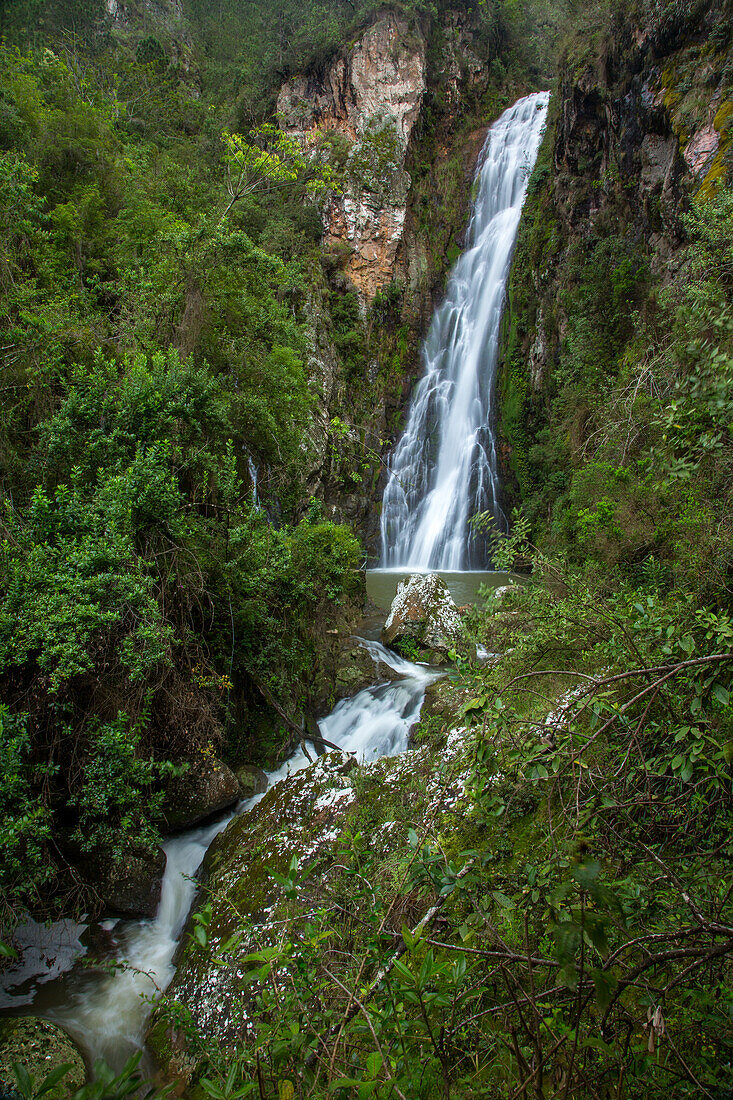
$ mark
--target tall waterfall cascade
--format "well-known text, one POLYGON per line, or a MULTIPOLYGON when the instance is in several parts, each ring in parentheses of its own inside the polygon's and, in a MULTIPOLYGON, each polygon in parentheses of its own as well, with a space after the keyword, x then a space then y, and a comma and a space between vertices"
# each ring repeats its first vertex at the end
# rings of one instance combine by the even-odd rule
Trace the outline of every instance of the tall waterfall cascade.
POLYGON ((501 319, 507 282, 529 178, 537 157, 548 110, 548 91, 524 97, 505 112, 490 129, 476 175, 477 194, 467 234, 468 245, 450 275, 445 299, 434 315, 423 348, 424 373, 413 394, 406 428, 394 451, 381 509, 381 565, 388 568, 455 571, 484 567, 482 540, 472 534, 470 519, 477 513, 490 512, 499 526, 505 525, 500 503, 493 405, 501 319))

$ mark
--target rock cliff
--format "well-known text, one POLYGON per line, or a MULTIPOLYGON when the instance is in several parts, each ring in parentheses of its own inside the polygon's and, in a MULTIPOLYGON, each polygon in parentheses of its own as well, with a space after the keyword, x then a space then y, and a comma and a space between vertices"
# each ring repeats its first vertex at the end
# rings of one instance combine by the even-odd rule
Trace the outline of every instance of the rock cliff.
POLYGON ((321 79, 314 76, 297 76, 282 87, 276 106, 283 126, 309 143, 328 130, 341 137, 340 156, 344 158, 348 183, 343 193, 333 195, 324 212, 324 247, 343 255, 343 270, 365 303, 371 301, 377 291, 391 281, 403 233, 410 179, 405 169, 405 157, 426 89, 426 43, 421 33, 390 12, 373 24, 346 54, 335 59, 321 79))
POLYGON ((707 0, 673 25, 659 15, 645 23, 618 15, 601 47, 577 49, 563 61, 546 136, 530 187, 511 276, 500 382, 504 482, 510 502, 540 494, 547 503, 564 486, 560 451, 580 455, 588 438, 598 429, 585 399, 575 401, 575 419, 559 425, 556 392, 572 382, 572 372, 604 371, 610 379, 618 367, 623 346, 633 338, 633 311, 652 309, 653 287, 667 285, 678 269, 687 239, 685 218, 692 196, 709 197, 731 166, 730 120, 733 110, 725 24, 729 4, 707 0), (577 328, 581 314, 601 332, 604 295, 609 329, 591 354, 592 337, 577 328), (547 460, 548 469, 540 474, 536 463, 547 460), (599 316, 591 321, 591 299, 599 316))

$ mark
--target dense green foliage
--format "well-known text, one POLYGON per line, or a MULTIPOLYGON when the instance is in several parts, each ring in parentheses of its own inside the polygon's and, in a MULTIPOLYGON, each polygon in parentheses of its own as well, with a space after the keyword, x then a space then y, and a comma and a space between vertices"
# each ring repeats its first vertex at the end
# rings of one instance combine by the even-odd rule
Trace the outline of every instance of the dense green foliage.
POLYGON ((164 57, 148 60, 122 42, 113 53, 83 58, 64 48, 23 54, 7 46, 0 57, 0 188, 3 365, 1 448, 4 495, 0 624, 6 766, 1 797, 6 857, 2 872, 3 920, 24 903, 40 910, 74 890, 81 905, 86 896, 61 868, 78 853, 105 850, 122 859, 128 839, 153 842, 161 798, 155 792, 165 762, 217 744, 224 753, 257 752, 247 714, 263 705, 259 682, 291 706, 302 697, 318 608, 339 600, 360 552, 347 531, 303 516, 311 400, 304 371, 304 263, 318 242, 317 212, 305 201, 314 177, 284 149, 260 157, 253 146, 236 145, 164 57), (261 504, 252 498, 251 464, 258 466, 261 504), (277 211, 267 212, 273 189, 279 196, 277 211))

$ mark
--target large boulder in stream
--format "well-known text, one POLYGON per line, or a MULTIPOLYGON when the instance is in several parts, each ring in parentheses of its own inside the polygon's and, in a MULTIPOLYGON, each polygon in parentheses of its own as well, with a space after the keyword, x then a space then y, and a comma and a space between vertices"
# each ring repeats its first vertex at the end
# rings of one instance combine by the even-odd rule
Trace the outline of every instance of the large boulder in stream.
MULTIPOLYGON (((446 814, 460 813, 470 765, 470 750, 465 729, 444 737, 436 754, 427 746, 362 764, 349 754, 331 752, 272 786, 257 805, 235 818, 212 843, 202 867, 202 893, 184 931, 177 955, 177 968, 166 997, 177 1006, 168 1017, 163 1006, 153 1016, 146 1041, 165 1072, 191 1087, 202 1055, 192 1044, 181 1014, 189 1011, 198 1031, 228 1048, 254 1037, 252 1022, 262 1010, 257 998, 262 990, 248 955, 282 945, 283 935, 295 941, 307 932, 314 913, 329 910, 333 938, 323 944, 324 961, 337 972, 349 964, 348 943, 363 917, 360 906, 374 907, 374 890, 387 889, 414 861, 408 830, 421 830, 428 820, 437 831, 446 814), (354 837, 358 836, 365 860, 375 859, 385 870, 373 887, 362 877, 361 863, 352 866, 354 837), (197 911, 207 907, 203 926, 197 911), (344 951, 334 950, 343 936, 344 951)), ((400 905, 390 919, 387 935, 398 937, 406 912, 400 905)), ((409 901, 420 916, 423 902, 409 901)), ((277 981, 290 964, 284 959, 277 981)))
POLYGON ((382 632, 382 642, 409 658, 419 657, 439 664, 449 659, 452 652, 472 660, 476 657, 475 645, 468 639, 461 615, 444 581, 436 574, 415 574, 400 583, 382 632))
POLYGON ((233 806, 240 798, 240 781, 228 766, 213 756, 202 755, 197 758, 176 762, 183 766, 167 782, 163 807, 164 831, 174 832, 189 828, 233 806))

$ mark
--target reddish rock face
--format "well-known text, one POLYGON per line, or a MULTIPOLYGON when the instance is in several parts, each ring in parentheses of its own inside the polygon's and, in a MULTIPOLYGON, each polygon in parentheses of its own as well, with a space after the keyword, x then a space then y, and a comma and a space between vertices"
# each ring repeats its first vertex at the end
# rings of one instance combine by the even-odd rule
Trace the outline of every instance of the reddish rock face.
POLYGON ((284 127, 310 144, 327 131, 338 131, 348 143, 347 174, 350 180, 342 194, 332 196, 324 211, 325 248, 341 254, 344 273, 356 288, 365 305, 393 278, 398 247, 402 239, 410 179, 404 168, 406 150, 421 107, 425 86, 425 40, 394 14, 388 13, 371 26, 345 56, 336 60, 321 81, 305 76, 295 77, 282 87, 276 106, 284 127))
POLYGON ((717 152, 720 144, 720 135, 711 122, 696 132, 685 148, 683 153, 685 161, 693 173, 699 175, 717 152))

